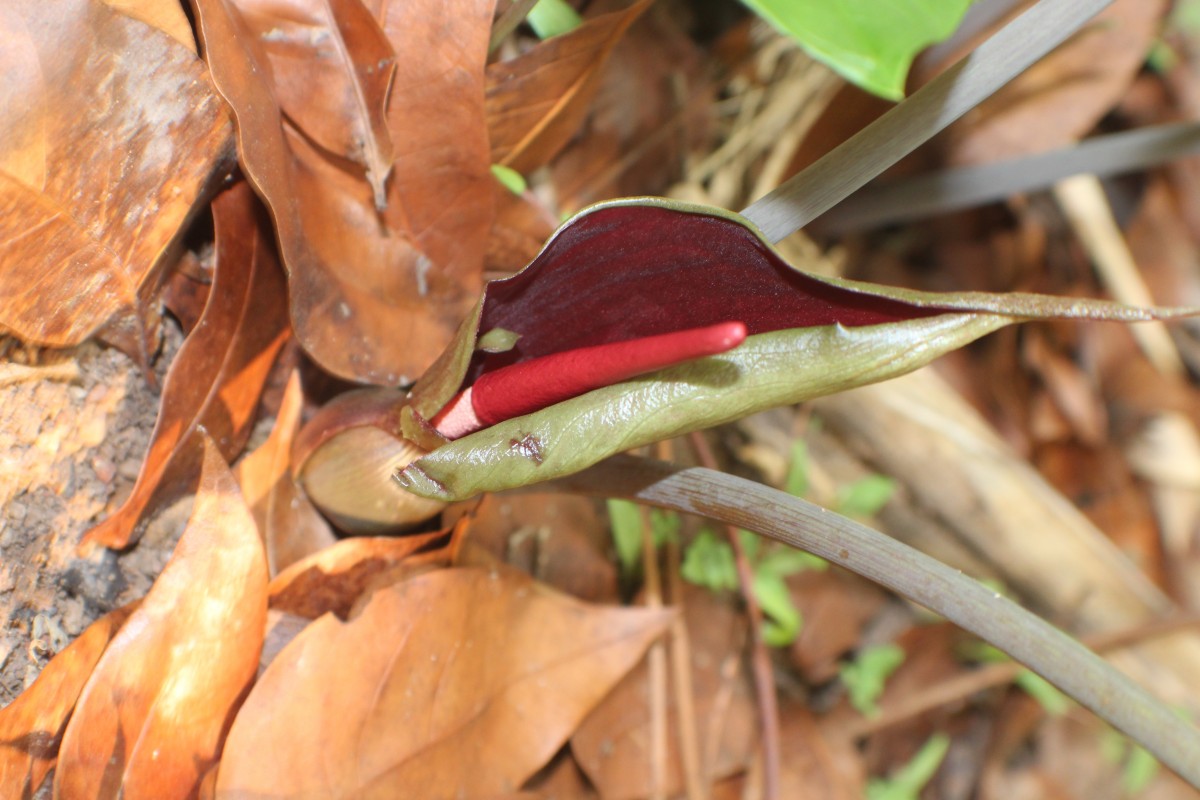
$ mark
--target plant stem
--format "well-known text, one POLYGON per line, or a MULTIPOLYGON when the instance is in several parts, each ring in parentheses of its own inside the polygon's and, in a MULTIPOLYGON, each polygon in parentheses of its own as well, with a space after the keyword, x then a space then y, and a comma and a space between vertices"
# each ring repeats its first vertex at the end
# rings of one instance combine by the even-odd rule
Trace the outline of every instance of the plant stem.
MULTIPOLYGON (((763 613, 754 591, 754 574, 736 527, 728 523, 725 527, 726 537, 733 551, 735 567, 750 629, 752 664, 762 730, 762 752, 764 773, 763 786, 763 800, 779 800, 781 757, 778 706, 773 671, 768 650, 763 635, 763 613)), ((716 459, 701 431, 693 431, 688 437, 699 462, 711 470, 717 470, 716 459)))
POLYGON ((1200 124, 1192 122, 1159 125, 1092 137, 1072 146, 1030 156, 985 164, 947 169, 889 182, 879 181, 864 188, 823 216, 815 226, 821 233, 834 235, 923 218, 1006 199, 1014 195, 1048 188, 1061 179, 1083 174, 1102 177, 1133 172, 1193 154, 1200 149, 1200 124))
POLYGON ((1077 641, 977 581, 885 535, 808 502, 760 484, 704 468, 685 468, 662 462, 619 456, 557 482, 559 487, 576 492, 627 499, 698 515, 748 529, 827 559, 927 607, 1001 649, 1133 739, 1194 787, 1200 788, 1200 732, 1143 689, 1077 641))
MULTIPOLYGON (((649 694, 649 720, 650 744, 648 755, 650 770, 650 800, 662 800, 666 797, 667 733, 667 670, 665 640, 659 639, 651 644, 647 657, 649 694)), ((647 509, 643 506, 640 510, 642 541, 642 557, 645 578, 644 583, 645 607, 658 610, 663 607, 661 572, 658 563, 658 556, 653 539, 652 528, 647 509)))
POLYGON ((974 50, 888 112, 804 170, 743 210, 742 214, 755 223, 771 241, 776 242, 808 224, 969 111, 1075 33, 1096 14, 1111 4, 1112 0, 1041 0, 974 50))

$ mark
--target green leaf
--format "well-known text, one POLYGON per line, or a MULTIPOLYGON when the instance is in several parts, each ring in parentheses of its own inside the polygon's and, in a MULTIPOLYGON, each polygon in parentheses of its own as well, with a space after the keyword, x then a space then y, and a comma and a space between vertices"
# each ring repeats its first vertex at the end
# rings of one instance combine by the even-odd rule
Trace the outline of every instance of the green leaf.
POLYGON ((764 642, 771 647, 784 647, 794 642, 801 628, 802 618, 799 610, 795 607, 785 582, 781 576, 767 572, 755 572, 753 586, 754 594, 764 614, 762 633, 764 642))
POLYGON ((506 352, 512 349, 520 339, 520 334, 501 328, 494 328, 478 338, 477 343, 477 349, 484 352, 493 353, 506 352))
POLYGON ((806 570, 823 571, 828 568, 828 561, 805 551, 776 546, 767 548, 761 559, 755 566, 756 573, 764 573, 782 577, 786 577, 806 570))
POLYGON ((868 782, 866 794, 868 800, 917 800, 921 791, 936 773, 949 748, 950 740, 947 735, 938 733, 931 737, 922 747, 910 762, 888 779, 873 779, 868 782))
MULTIPOLYGON (((1014 679, 1014 683, 1039 704, 1045 713, 1051 716, 1061 716, 1070 709, 1071 702, 1067 696, 1047 681, 1028 669, 1020 671, 1014 679)), ((984 663, 1003 663, 1011 661, 1009 656, 994 646, 982 641, 972 641, 964 644, 962 651, 970 659, 984 663)))
POLYGON ((1135 795, 1146 789, 1159 770, 1159 763, 1156 758, 1141 746, 1134 746, 1127 759, 1122 774, 1122 787, 1128 795, 1135 795))
POLYGON ((528 187, 526 180, 519 172, 505 165, 493 163, 490 167, 493 176, 506 188, 515 195, 522 195, 527 191, 528 187))
POLYGON ((763 544, 763 539, 753 532, 745 529, 738 529, 737 536, 743 552, 748 560, 752 565, 756 563, 759 557, 759 551, 763 544))
POLYGON ((774 0, 742 0, 755 12, 798 43, 810 54, 862 88, 889 99, 898 100, 903 97, 905 80, 913 59, 922 49, 949 36, 958 25, 972 0, 774 0))
POLYGON ((1043 678, 1028 670, 1022 670, 1014 680, 1015 684, 1035 700, 1049 716, 1061 716, 1069 711, 1071 704, 1070 700, 1059 690, 1043 678))
POLYGON ((556 36, 567 33, 583 24, 583 20, 573 7, 564 0, 539 0, 530 11, 526 19, 538 37, 544 40, 556 36))
POLYGON ((803 497, 807 494, 809 486, 809 461, 806 441, 798 440, 792 445, 792 458, 786 478, 784 488, 786 492, 797 497, 803 497))
POLYGON ((733 551, 731 545, 710 529, 706 528, 701 530, 686 550, 681 568, 681 576, 691 583, 716 591, 737 589, 738 580, 733 551))
POLYGON ((844 663, 840 670, 840 676, 848 691, 851 704, 858 711, 868 717, 878 716, 879 711, 877 703, 884 690, 886 681, 903 662, 905 658, 904 650, 895 644, 885 644, 866 648, 860 652, 856 661, 844 663))
POLYGON ((641 560, 642 540, 642 522, 640 508, 637 504, 624 500, 608 499, 607 506, 616 551, 623 575, 628 577, 634 574, 641 560))
POLYGON ((682 525, 682 518, 675 512, 654 508, 649 511, 652 536, 655 546, 661 546, 668 542, 677 542, 682 525))
POLYGON ((895 481, 886 476, 875 474, 865 477, 841 489, 837 512, 846 516, 863 519, 871 517, 878 513, 895 492, 895 481))

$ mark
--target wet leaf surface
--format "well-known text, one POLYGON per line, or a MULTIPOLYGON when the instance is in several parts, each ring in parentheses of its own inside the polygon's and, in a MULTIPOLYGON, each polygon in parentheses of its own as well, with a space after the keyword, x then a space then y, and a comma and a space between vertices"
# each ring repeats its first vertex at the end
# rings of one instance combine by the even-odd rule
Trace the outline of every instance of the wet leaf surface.
POLYGON ((199 471, 201 450, 199 433, 206 432, 228 461, 239 453, 250 433, 261 392, 275 358, 288 335, 282 274, 252 193, 244 182, 220 196, 214 204, 217 256, 216 275, 205 310, 193 334, 185 341, 168 372, 156 427, 133 492, 117 511, 87 533, 84 540, 119 549, 127 545, 147 511, 186 488, 199 471))
POLYGON ((4 42, 0 66, 5 75, 0 128, 0 325, 29 341, 58 346, 76 344, 98 332, 144 361, 157 320, 153 299, 167 249, 217 170, 231 162, 231 125, 208 80, 205 67, 190 50, 166 34, 98 2, 63 2, 52 6, 21 0, 0 9, 0 41, 4 42))
POLYGON ((585 605, 547 590, 514 573, 457 568, 425 574, 376 593, 359 615, 345 623, 328 614, 307 627, 274 661, 248 699, 233 728, 219 776, 218 796, 422 797, 431 799, 502 794, 520 785, 554 754, 584 716, 633 665, 668 622, 670 614, 585 605), (354 653, 355 669, 346 670, 346 653, 354 653))
POLYGON ((185 797, 195 792, 208 767, 217 760, 226 733, 257 668, 266 618, 267 567, 253 518, 217 448, 205 438, 203 472, 192 516, 172 558, 140 606, 113 640, 84 689, 63 739, 55 780, 56 797, 185 797))

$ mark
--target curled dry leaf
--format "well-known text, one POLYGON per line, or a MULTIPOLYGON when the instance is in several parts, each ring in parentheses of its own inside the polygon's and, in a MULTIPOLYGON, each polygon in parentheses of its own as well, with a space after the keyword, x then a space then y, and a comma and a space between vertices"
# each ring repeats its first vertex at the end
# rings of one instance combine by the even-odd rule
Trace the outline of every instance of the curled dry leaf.
POLYGON ((548 163, 577 131, 599 86, 599 78, 613 48, 628 28, 650 6, 650 0, 638 0, 626 9, 594 17, 568 33, 545 40, 520 56, 488 66, 486 107, 492 161, 522 172, 529 172, 548 163))
POLYGON ((387 97, 395 70, 395 54, 377 21, 360 0, 236 0, 236 5, 249 29, 255 34, 270 65, 275 95, 288 121, 328 151, 361 164, 381 208, 384 202, 384 183, 392 167, 393 147, 385 116, 387 97))
POLYGON ((55 763, 65 727, 80 694, 106 648, 136 606, 132 604, 109 613, 92 624, 70 645, 52 659, 33 684, 0 712, 0 796, 7 798, 28 798, 33 796, 55 763))
POLYGON ((218 797, 437 798, 478 797, 510 793, 549 760, 592 707, 633 666, 670 620, 670 612, 588 606, 550 591, 513 572, 455 569, 428 573, 377 592, 359 615, 346 623, 329 614, 309 625, 272 663, 243 706, 231 732, 219 776, 218 797))
POLYGON ((151 301, 167 249, 218 170, 231 161, 232 132, 227 116, 209 82, 203 63, 172 37, 95 1, 74 0, 47 5, 36 0, 15 0, 0 7, 0 71, 4 75, 0 104, 0 325, 27 340, 55 346, 73 345, 99 332, 144 362, 156 320, 151 301))
POLYGON ((266 441, 237 465, 234 472, 244 497, 253 514, 266 551, 270 574, 274 576, 293 563, 334 544, 335 538, 330 528, 294 481, 290 469, 292 443, 299 426, 303 402, 303 394, 298 372, 293 372, 288 381, 272 432, 266 441))
POLYGON ((376 577, 400 564, 412 562, 414 566, 429 567, 435 564, 445 564, 449 557, 444 552, 428 550, 448 541, 447 531, 399 537, 356 537, 340 541, 328 548, 293 564, 272 580, 269 587, 269 601, 272 609, 315 620, 327 611, 345 619, 364 590, 376 577))
POLYGON ((235 711, 257 669, 266 618, 266 563, 254 522, 216 446, 205 437, 202 475, 193 513, 171 559, 143 601, 111 643, 83 691, 63 739, 55 779, 55 797, 145 797, 162 799, 193 796, 208 767, 215 762, 235 711))
POLYGON ((193 334, 183 343, 166 377, 159 415, 146 458, 131 495, 117 511, 87 533, 84 540, 116 548, 126 547, 147 510, 188 486, 199 470, 201 450, 198 433, 203 429, 213 438, 223 457, 230 460, 241 450, 251 430, 258 401, 273 362, 288 333, 282 274, 252 193, 243 182, 219 196, 213 206, 217 254, 216 274, 205 310, 193 334))
MULTIPOLYGON (((398 474, 399 484, 426 498, 449 501, 565 476, 621 451, 726 422, 754 413, 904 374, 991 331, 1022 320, 1048 318, 1143 320, 1193 313, 1185 309, 1147 310, 1098 301, 1023 294, 931 293, 821 277, 801 272, 787 264, 748 220, 729 211, 646 197, 596 205, 562 226, 531 265, 513 277, 491 282, 458 337, 414 389, 411 404, 400 410, 401 432, 431 451, 398 474), (610 385, 496 424, 448 443, 430 437, 427 426, 457 394, 511 368, 561 353, 587 359, 585 348, 624 341, 635 351, 639 341, 668 334, 685 335, 739 322, 750 335, 732 350, 610 385), (476 340, 498 329, 516 341, 502 353, 477 350, 476 340)), ((523 387, 531 395, 550 382, 542 372, 523 387)))
POLYGON ((408 382, 435 358, 476 296, 493 209, 483 101, 483 72, 493 0, 451 4, 433 1, 366 3, 396 51, 421 55, 406 59, 394 82, 387 110, 387 127, 396 150, 394 171, 387 183, 386 210, 377 211, 375 194, 362 175, 320 150, 285 120, 273 81, 270 57, 231 0, 196 0, 199 27, 216 86, 235 111, 242 167, 271 210, 288 276, 293 324, 302 347, 325 369, 350 380, 394 385, 408 382))

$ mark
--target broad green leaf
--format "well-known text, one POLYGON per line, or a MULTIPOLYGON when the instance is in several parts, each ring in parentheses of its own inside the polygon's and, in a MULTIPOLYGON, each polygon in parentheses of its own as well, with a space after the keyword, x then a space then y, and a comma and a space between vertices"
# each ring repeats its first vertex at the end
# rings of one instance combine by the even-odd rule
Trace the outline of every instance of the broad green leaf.
POLYGON ((972 0, 785 0, 742 0, 745 4, 785 34, 797 41, 807 52, 862 88, 889 99, 898 100, 903 97, 905 80, 913 58, 924 48, 949 36, 956 28, 972 0))

